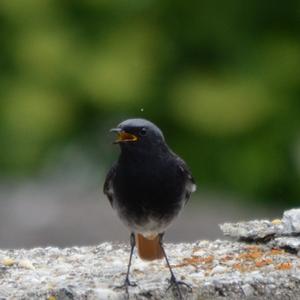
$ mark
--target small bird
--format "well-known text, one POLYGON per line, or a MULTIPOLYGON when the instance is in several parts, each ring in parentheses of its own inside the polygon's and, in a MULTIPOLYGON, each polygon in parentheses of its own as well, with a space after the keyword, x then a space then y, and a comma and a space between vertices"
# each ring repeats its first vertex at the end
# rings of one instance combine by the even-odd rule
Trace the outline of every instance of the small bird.
POLYGON ((166 230, 181 211, 189 199, 192 192, 196 190, 195 182, 185 162, 170 149, 166 143, 162 131, 154 124, 148 120, 136 118, 124 121, 111 131, 116 133, 117 137, 114 143, 119 144, 121 152, 118 160, 110 169, 106 177, 103 190, 107 196, 113 209, 115 209, 119 217, 131 232, 130 239, 131 250, 124 286, 128 294, 128 286, 135 286, 129 279, 130 268, 133 252, 136 244, 140 258, 146 260, 165 259, 171 274, 170 286, 175 285, 180 299, 183 298, 178 284, 189 285, 177 280, 173 272, 163 246, 163 237, 166 230))

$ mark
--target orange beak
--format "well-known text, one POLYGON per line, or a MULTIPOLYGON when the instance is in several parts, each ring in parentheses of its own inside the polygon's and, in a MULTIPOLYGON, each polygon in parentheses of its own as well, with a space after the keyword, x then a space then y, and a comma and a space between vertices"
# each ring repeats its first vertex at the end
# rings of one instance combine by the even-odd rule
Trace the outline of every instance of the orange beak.
POLYGON ((115 132, 117 133, 117 137, 114 143, 121 143, 130 142, 134 142, 138 140, 138 138, 137 136, 127 132, 119 128, 115 128, 110 130, 111 132, 115 132))

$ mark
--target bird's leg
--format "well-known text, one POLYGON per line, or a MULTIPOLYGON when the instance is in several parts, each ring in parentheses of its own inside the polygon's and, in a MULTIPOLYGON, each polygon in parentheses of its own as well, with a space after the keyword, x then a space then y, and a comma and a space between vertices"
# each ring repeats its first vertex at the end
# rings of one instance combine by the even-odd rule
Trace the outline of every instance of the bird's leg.
POLYGON ((130 281, 129 278, 131 264, 133 253, 136 243, 135 238, 135 234, 132 232, 130 236, 130 242, 131 248, 129 260, 128 264, 127 271, 124 283, 123 285, 116 287, 117 288, 125 288, 126 290, 127 295, 128 293, 128 286, 136 286, 136 283, 130 281))
POLYGON ((160 245, 168 267, 171 275, 169 288, 168 286, 167 291, 172 287, 175 286, 176 290, 177 290, 179 299, 182 300, 184 299, 182 293, 180 289, 180 285, 183 285, 187 287, 190 291, 192 290, 191 286, 186 283, 182 281, 178 281, 175 276, 170 264, 167 256, 163 246, 163 237, 164 233, 163 233, 159 235, 159 239, 160 245))
POLYGON ((136 284, 135 283, 131 283, 129 279, 130 270, 131 264, 133 253, 136 243, 135 238, 135 234, 133 233, 131 233, 130 238, 130 242, 131 248, 129 260, 128 265, 125 281, 125 285, 130 286, 136 286, 136 284))

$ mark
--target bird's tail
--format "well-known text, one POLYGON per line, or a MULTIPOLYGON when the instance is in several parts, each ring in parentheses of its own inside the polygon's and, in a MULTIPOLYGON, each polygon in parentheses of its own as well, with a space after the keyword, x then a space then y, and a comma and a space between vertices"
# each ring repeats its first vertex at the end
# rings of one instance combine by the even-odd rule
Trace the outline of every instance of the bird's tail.
POLYGON ((158 235, 152 238, 146 238, 142 235, 138 233, 137 235, 136 233, 136 242, 139 256, 141 259, 150 261, 152 260, 161 259, 164 257, 163 250, 160 243, 160 238, 158 235))

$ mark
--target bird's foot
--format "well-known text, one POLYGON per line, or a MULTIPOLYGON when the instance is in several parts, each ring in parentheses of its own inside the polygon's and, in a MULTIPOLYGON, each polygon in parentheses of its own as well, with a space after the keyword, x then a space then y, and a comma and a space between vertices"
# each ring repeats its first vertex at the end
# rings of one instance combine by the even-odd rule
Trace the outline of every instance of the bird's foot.
POLYGON ((129 286, 134 287, 138 286, 137 285, 135 282, 131 282, 127 276, 123 284, 119 286, 115 286, 115 289, 125 289, 125 290, 128 294, 128 288, 129 286))
POLYGON ((170 283, 166 291, 167 291, 172 288, 173 289, 177 292, 178 299, 182 300, 184 299, 180 286, 184 286, 184 288, 186 291, 187 292, 192 292, 192 287, 188 284, 183 281, 179 281, 174 277, 176 276, 172 276, 169 281, 170 283))

